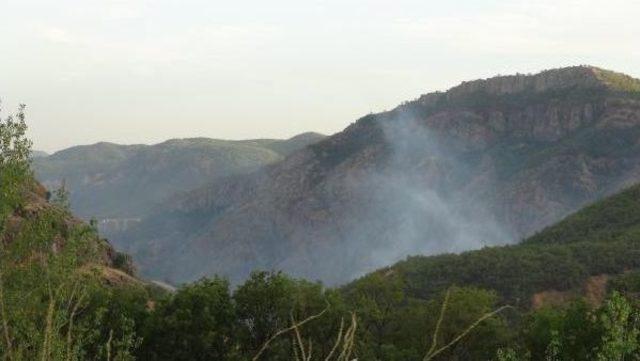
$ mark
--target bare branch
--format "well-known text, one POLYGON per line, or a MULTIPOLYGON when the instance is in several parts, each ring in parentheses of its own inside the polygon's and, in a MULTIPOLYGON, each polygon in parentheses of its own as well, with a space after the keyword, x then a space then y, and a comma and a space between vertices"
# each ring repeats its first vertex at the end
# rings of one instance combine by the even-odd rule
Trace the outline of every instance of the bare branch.
POLYGON ((424 359, 426 361, 428 356, 432 354, 435 350, 437 346, 439 331, 447 309, 451 291, 450 287, 446 292, 441 308, 438 320, 437 319, 436 327, 433 334, 431 346, 426 355, 424 359))
POLYGON ((456 337, 450 342, 444 346, 427 354, 424 359, 426 361, 432 360, 439 354, 452 346, 458 342, 479 325, 479 324, 487 319, 492 317, 509 308, 512 308, 512 306, 507 305, 499 308, 491 312, 484 315, 477 320, 473 323, 464 331, 456 337))
POLYGON ((272 336, 264 343, 259 351, 252 359, 252 361, 257 361, 260 357, 267 349, 270 343, 280 336, 289 332, 296 329, 296 328, 301 326, 318 318, 328 311, 329 307, 328 305, 324 310, 317 314, 309 317, 298 323, 295 323, 291 326, 287 328, 281 330, 277 332, 272 336))

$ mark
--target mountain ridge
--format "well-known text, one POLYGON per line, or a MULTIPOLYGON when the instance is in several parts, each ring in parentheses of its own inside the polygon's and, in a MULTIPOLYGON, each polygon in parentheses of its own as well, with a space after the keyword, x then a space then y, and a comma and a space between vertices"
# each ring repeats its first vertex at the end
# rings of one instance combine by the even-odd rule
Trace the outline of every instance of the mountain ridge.
MULTIPOLYGON (((589 202, 615 192, 640 180, 638 141, 640 134, 640 93, 605 86, 592 68, 579 67, 544 72, 539 75, 509 78, 508 84, 543 84, 541 92, 521 91, 488 96, 482 91, 467 93, 461 97, 431 96, 438 101, 424 102, 424 96, 385 112, 366 115, 338 133, 298 151, 282 161, 255 172, 220 179, 169 204, 125 237, 143 270, 154 269, 152 277, 176 276, 171 282, 193 279, 219 272, 238 280, 254 268, 281 269, 303 277, 337 283, 415 253, 453 252, 514 241, 556 221, 589 202), (566 87, 562 81, 537 79, 565 79, 570 79, 566 87)), ((617 79, 618 75, 604 71, 604 77, 617 79)), ((501 93, 508 87, 495 86, 501 93)))
MULTIPOLYGON (((582 88, 606 88, 619 91, 640 91, 640 80, 634 78, 625 74, 590 65, 576 66, 546 70, 533 74, 500 75, 488 78, 462 82, 446 91, 452 97, 458 96, 475 92, 485 92, 490 94, 501 95, 530 91, 537 93, 577 87, 582 88)), ((428 97, 429 93, 424 95, 428 97)))
POLYGON ((122 145, 105 142, 68 148, 47 156, 33 159, 33 167, 38 178, 51 190, 58 188, 64 179, 67 190, 71 193, 71 203, 75 212, 84 219, 95 217, 100 221, 102 232, 116 231, 142 217, 154 207, 177 192, 186 191, 225 175, 247 172, 283 159, 290 153, 324 137, 317 133, 305 133, 285 140, 265 139, 230 141, 205 138, 194 138, 172 139, 153 145, 122 145))
POLYGON ((232 140, 219 138, 197 137, 171 138, 160 142, 149 144, 140 143, 128 144, 123 144, 106 141, 100 141, 95 143, 71 146, 51 153, 40 151, 34 151, 34 157, 41 158, 66 155, 70 153, 75 153, 88 150, 107 150, 114 149, 135 150, 141 148, 146 148, 164 145, 188 145, 196 143, 211 143, 257 145, 262 144, 279 143, 303 140, 314 141, 327 136, 317 132, 304 132, 285 139, 269 138, 244 139, 238 140, 232 140))

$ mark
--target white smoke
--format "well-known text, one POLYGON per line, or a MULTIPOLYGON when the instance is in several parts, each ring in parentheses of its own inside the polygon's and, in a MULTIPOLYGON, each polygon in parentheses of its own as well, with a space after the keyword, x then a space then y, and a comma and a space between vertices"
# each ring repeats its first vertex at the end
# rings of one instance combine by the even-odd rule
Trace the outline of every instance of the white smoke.
POLYGON ((388 151, 392 154, 382 169, 371 171, 351 186, 374 194, 365 196, 372 200, 363 211, 363 224, 353 224, 348 236, 350 247, 356 247, 360 253, 366 254, 367 261, 363 269, 353 276, 359 276, 371 270, 392 264, 410 255, 430 255, 471 250, 488 246, 510 243, 514 237, 496 221, 488 201, 487 187, 478 186, 479 194, 468 193, 475 188, 469 185, 473 174, 477 175, 480 164, 474 147, 459 139, 442 133, 437 134, 410 115, 401 112, 397 118, 380 122, 388 151))

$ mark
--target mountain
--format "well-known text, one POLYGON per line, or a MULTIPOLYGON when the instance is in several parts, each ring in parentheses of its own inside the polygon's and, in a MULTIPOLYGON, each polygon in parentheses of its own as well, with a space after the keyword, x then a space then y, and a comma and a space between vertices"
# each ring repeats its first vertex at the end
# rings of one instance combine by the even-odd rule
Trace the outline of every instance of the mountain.
POLYGON ((558 223, 546 228, 516 245, 489 247, 480 250, 434 256, 414 256, 392 266, 381 269, 344 287, 345 292, 349 292, 371 277, 382 276, 377 279, 401 278, 409 296, 425 299, 430 299, 452 285, 477 287, 497 291, 503 302, 528 308, 539 306, 541 302, 557 298, 567 300, 581 295, 594 296, 594 288, 600 289, 595 294, 605 294, 607 282, 635 270, 635 278, 640 264, 640 183, 615 195, 594 203, 567 217, 558 223))
POLYGON ((589 203, 640 181, 640 81, 629 76, 589 66, 548 70, 534 75, 513 75, 466 82, 447 91, 425 94, 390 111, 365 116, 339 133, 291 154, 286 159, 253 172, 218 178, 210 184, 168 202, 118 240, 132 253, 145 275, 175 283, 218 273, 239 281, 255 268, 281 269, 298 276, 322 280, 330 284, 340 283, 413 254, 432 254, 461 251, 514 242, 562 218, 589 203))
POLYGON ((47 152, 43 151, 33 150, 32 153, 32 158, 38 158, 47 157, 50 155, 47 152))
POLYGON ((39 180, 51 190, 59 188, 63 179, 71 195, 71 203, 75 213, 85 219, 96 217, 101 223, 101 229, 109 233, 122 229, 136 222, 156 205, 177 192, 188 191, 220 177, 253 171, 265 165, 283 160, 289 153, 324 138, 319 133, 305 133, 286 140, 263 139, 240 141, 232 141, 203 138, 183 139, 174 139, 155 145, 122 145, 107 143, 72 147, 48 156, 34 157, 33 167, 39 180))

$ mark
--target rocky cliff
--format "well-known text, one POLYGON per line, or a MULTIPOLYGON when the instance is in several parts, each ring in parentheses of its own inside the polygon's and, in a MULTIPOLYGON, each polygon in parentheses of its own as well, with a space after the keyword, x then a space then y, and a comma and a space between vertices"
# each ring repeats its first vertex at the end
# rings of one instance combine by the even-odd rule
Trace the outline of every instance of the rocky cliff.
POLYGON ((146 275, 176 283, 219 272, 239 281, 255 268, 282 269, 300 276, 338 283, 410 255, 453 252, 516 241, 595 200, 640 180, 640 81, 624 75, 592 67, 584 66, 552 70, 533 75, 504 76, 464 83, 445 92, 427 94, 387 112, 365 116, 340 133, 293 153, 287 159, 253 173, 217 179, 210 185, 174 199, 123 238, 146 275))

